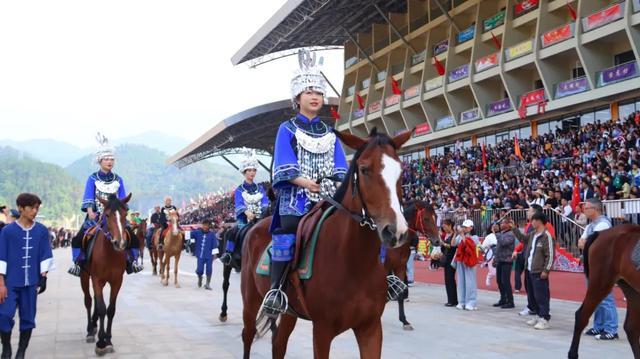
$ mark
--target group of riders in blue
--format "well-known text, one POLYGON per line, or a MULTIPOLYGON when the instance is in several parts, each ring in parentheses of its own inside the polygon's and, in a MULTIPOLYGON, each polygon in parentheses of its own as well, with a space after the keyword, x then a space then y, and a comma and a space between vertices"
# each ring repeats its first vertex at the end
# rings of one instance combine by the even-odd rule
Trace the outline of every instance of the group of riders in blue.
MULTIPOLYGON (((103 211, 103 205, 98 199, 108 200, 109 196, 115 196, 121 200, 126 197, 126 193, 123 179, 112 171, 115 161, 115 150, 109 143, 106 137, 98 133, 97 137, 98 147, 96 154, 96 163, 100 166, 99 170, 88 177, 85 187, 81 209, 87 215, 80 229, 72 241, 72 257, 73 263, 68 272, 73 275, 80 276, 83 264, 87 258, 85 251, 88 242, 93 234, 92 229, 99 227, 101 221, 107 220, 100 215, 103 211)), ((138 262, 139 250, 137 239, 128 226, 130 240, 127 250, 127 273, 136 273, 143 270, 143 266, 138 262)))

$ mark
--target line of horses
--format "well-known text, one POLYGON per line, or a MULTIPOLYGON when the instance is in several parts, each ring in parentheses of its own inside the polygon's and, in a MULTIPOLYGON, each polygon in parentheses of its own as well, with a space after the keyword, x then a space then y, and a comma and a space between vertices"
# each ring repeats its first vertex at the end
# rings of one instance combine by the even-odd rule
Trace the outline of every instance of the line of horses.
MULTIPOLYGON (((302 283, 293 269, 289 275, 288 295, 290 311, 268 325, 272 332, 272 354, 274 358, 284 358, 289 337, 299 317, 313 321, 314 358, 328 358, 332 339, 349 328, 354 331, 362 358, 380 358, 382 346, 382 332, 381 317, 386 301, 387 284, 385 278, 388 273, 394 273, 405 281, 407 259, 409 255, 407 236, 421 231, 436 245, 439 241, 435 213, 429 204, 421 202, 406 203, 403 215, 399 215, 394 203, 400 199, 400 172, 394 165, 401 166, 396 152, 410 137, 410 132, 391 138, 373 131, 364 139, 348 134, 336 133, 343 143, 356 151, 346 178, 335 197, 343 208, 332 215, 321 229, 315 255, 314 276, 302 283), (373 229, 353 220, 354 213, 366 213, 376 222, 373 229), (381 244, 389 247, 384 265, 378 260, 381 244)), ((87 314, 87 341, 94 341, 97 332, 96 354, 101 355, 114 351, 110 336, 126 262, 125 251, 129 237, 124 228, 130 194, 123 201, 113 197, 103 203, 105 210, 99 221, 92 257, 81 276, 87 314), (105 303, 102 292, 107 282, 111 287, 109 306, 105 303), (93 299, 90 292, 90 283, 93 290, 93 299)), ((635 358, 640 359, 640 273, 631 259, 631 249, 640 239, 640 226, 624 225, 602 232, 587 245, 588 289, 582 306, 577 310, 574 336, 568 358, 578 358, 579 338, 596 306, 617 282, 627 297, 628 309, 624 327, 635 358)), ((227 297, 230 273, 235 268, 241 271, 241 288, 243 304, 243 331, 244 357, 249 359, 252 345, 258 331, 256 321, 262 299, 270 286, 269 279, 256 273, 255 268, 271 238, 269 231, 271 217, 266 217, 248 230, 242 246, 242 257, 223 267, 223 301, 219 321, 227 321, 227 297)), ((174 282, 178 288, 177 271, 183 241, 176 217, 171 219, 171 228, 166 234, 162 251, 151 249, 153 272, 159 263, 162 284, 168 286, 170 257, 175 257, 174 282)), ((412 329, 405 316, 401 296, 399 300, 400 320, 407 331, 412 329)), ((228 231, 221 242, 222 249, 232 234, 228 231)), ((145 229, 140 227, 136 235, 144 237, 145 229)), ((157 248, 157 234, 153 247, 157 248)))

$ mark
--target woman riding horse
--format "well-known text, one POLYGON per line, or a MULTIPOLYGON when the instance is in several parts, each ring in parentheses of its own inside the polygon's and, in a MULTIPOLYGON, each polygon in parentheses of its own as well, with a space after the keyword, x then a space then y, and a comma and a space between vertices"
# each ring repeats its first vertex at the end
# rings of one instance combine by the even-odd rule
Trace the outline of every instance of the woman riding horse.
POLYGON ((313 58, 308 51, 301 51, 299 55, 300 69, 292 80, 291 94, 294 106, 300 110, 297 115, 281 124, 277 132, 274 153, 273 186, 277 193, 277 202, 270 230, 272 234, 271 269, 271 291, 265 296, 263 307, 265 313, 274 319, 286 310, 286 303, 282 301, 285 288, 281 286, 286 269, 292 259, 297 227, 300 220, 323 196, 332 196, 336 191, 335 183, 327 177, 342 180, 347 171, 347 165, 344 152, 331 128, 320 120, 319 114, 324 102, 326 91, 326 82, 323 76, 315 66, 315 52, 313 58))
MULTIPOLYGON (((123 179, 112 171, 115 161, 115 149, 109 145, 108 139, 98 132, 97 138, 98 144, 98 148, 96 152, 96 162, 100 166, 100 170, 90 175, 86 183, 81 210, 87 213, 84 223, 72 241, 72 252, 73 264, 67 272, 75 276, 80 276, 81 270, 81 264, 85 262, 86 257, 83 249, 83 241, 85 236, 86 230, 96 224, 96 219, 99 218, 104 209, 101 199, 104 201, 111 195, 116 195, 118 199, 123 200, 126 194, 123 179)), ((143 270, 142 265, 137 262, 139 254, 137 239, 129 241, 129 254, 127 257, 127 273, 136 273, 143 270)), ((124 219, 126 225, 126 216, 124 219)))
MULTIPOLYGON (((259 219, 266 213, 269 202, 264 187, 253 182, 257 173, 258 160, 254 150, 243 149, 245 156, 242 160, 240 171, 245 177, 244 182, 235 189, 235 213, 237 221, 237 230, 233 231, 236 234, 247 225, 252 224, 259 219)), ((221 262, 226 265, 230 265, 233 255, 239 264, 240 260, 240 255, 242 243, 241 235, 226 241, 226 249, 224 254, 221 258, 221 262)))

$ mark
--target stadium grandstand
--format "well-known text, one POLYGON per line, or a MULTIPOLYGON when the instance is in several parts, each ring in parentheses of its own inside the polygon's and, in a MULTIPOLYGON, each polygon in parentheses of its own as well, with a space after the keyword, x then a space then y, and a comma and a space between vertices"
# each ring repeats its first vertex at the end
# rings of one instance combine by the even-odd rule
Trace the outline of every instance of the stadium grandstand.
MULTIPOLYGON (((605 200, 606 212, 615 220, 640 223, 640 71, 637 60, 640 49, 640 1, 536 0, 289 0, 232 56, 232 63, 254 66, 294 54, 301 46, 317 50, 342 48, 344 52, 344 79, 340 98, 331 101, 340 116, 331 116, 328 108, 324 118, 339 130, 363 136, 375 127, 392 135, 415 128, 414 135, 401 151, 403 163, 403 186, 405 199, 423 198, 437 205, 442 218, 473 219, 481 236, 493 221, 509 215, 521 222, 529 205, 540 203, 551 217, 561 245, 569 251, 561 268, 578 271, 576 242, 587 220, 574 202, 596 197, 605 200)), ((261 107, 230 117, 170 160, 180 166, 246 145, 260 130, 259 150, 270 153, 277 123, 293 114, 286 100, 274 109, 261 107)))

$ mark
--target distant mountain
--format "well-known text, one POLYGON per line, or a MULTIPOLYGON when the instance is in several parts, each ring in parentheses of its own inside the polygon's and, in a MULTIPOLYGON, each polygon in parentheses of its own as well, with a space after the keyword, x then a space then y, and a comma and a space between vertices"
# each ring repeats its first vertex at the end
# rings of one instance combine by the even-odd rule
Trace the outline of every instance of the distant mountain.
POLYGON ((41 207, 40 214, 45 220, 58 219, 65 217, 71 217, 79 211, 81 194, 81 183, 69 175, 59 166, 39 161, 24 152, 8 147, 0 147, 0 203, 15 207, 15 199, 20 192, 31 192, 37 194, 43 202, 41 207))
MULTIPOLYGON (((116 147, 117 156, 115 172, 124 178, 127 192, 133 192, 132 207, 144 213, 154 205, 162 202, 164 196, 171 195, 176 206, 180 207, 184 200, 187 204, 190 198, 197 198, 197 195, 221 190, 228 191, 238 185, 242 180, 242 175, 230 166, 217 164, 206 161, 199 162, 181 169, 164 164, 169 155, 158 150, 141 145, 126 144, 116 147)), ((92 160, 91 156, 84 156, 65 168, 68 173, 84 185, 88 175, 98 170, 92 160)))
POLYGON ((114 139, 113 142, 115 145, 132 144, 143 145, 161 151, 170 156, 176 153, 187 146, 189 143, 187 140, 177 137, 165 134, 158 131, 150 131, 127 137, 114 139))
POLYGON ((21 141, 16 141, 5 139, 0 141, 0 145, 11 147, 25 152, 35 159, 44 162, 55 164, 59 166, 64 167, 81 157, 91 152, 91 149, 83 148, 57 140, 47 139, 37 139, 21 141))

